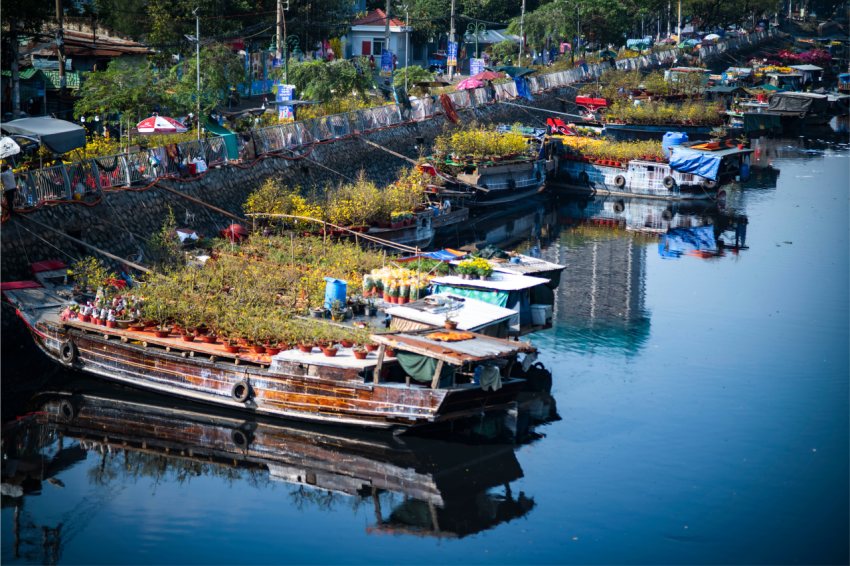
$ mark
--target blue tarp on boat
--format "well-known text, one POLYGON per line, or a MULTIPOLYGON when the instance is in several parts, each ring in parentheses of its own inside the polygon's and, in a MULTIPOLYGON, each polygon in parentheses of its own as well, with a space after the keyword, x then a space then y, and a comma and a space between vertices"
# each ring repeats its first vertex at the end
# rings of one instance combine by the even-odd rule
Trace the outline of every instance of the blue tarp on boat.
POLYGON ((704 152, 692 150, 678 146, 672 146, 673 153, 669 164, 672 169, 684 173, 692 173, 716 181, 721 158, 704 152))

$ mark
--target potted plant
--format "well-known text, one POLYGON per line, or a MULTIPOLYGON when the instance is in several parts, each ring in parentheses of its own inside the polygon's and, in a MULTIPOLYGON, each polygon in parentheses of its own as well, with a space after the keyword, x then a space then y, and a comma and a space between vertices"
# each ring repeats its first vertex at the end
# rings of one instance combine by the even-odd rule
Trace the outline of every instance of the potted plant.
POLYGON ((451 330, 455 330, 459 324, 455 319, 454 321, 455 311, 453 308, 449 308, 445 314, 445 318, 444 325, 446 329, 451 330))
POLYGON ((482 280, 488 280, 493 272, 493 268, 488 261, 482 258, 475 259, 475 269, 479 279, 482 280))
POLYGON ((409 300, 409 286, 406 282, 398 286, 398 299, 396 302, 399 304, 406 304, 409 300))
POLYGON ((369 300, 366 305, 365 310, 365 315, 371 317, 376 316, 378 311, 377 307, 372 300, 369 300))
POLYGON ((741 136, 736 139, 738 149, 745 149, 747 145, 749 142, 749 140, 745 134, 742 134, 741 136))
POLYGON ((330 344, 326 346, 321 347, 323 352, 326 357, 335 357, 338 351, 338 349, 334 344, 330 344))
POLYGON ((354 349, 353 348, 353 353, 356 359, 361 360, 367 359, 366 358, 368 354, 367 350, 363 347, 358 347, 354 349))

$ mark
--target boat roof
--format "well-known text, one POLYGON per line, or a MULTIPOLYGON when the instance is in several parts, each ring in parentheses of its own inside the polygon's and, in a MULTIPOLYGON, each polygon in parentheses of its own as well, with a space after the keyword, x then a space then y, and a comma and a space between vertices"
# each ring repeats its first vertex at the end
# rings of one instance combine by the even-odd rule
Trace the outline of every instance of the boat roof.
MULTIPOLYGON (((497 262, 492 260, 488 260, 494 271, 505 273, 520 275, 529 275, 535 273, 540 273, 564 270, 565 266, 529 256, 519 254, 513 257, 520 259, 519 263, 503 262, 497 262)), ((457 265, 460 261, 452 261, 452 265, 457 265)))
POLYGON ((386 309, 386 313, 392 316, 436 327, 443 327, 445 320, 445 312, 452 310, 452 319, 458 323, 458 328, 462 330, 477 330, 489 325, 509 319, 517 314, 515 311, 474 299, 448 293, 440 293, 400 306, 396 306, 386 309), (437 304, 440 299, 447 300, 447 304, 437 304))
POLYGON ((801 65, 791 65, 790 68, 791 68, 803 71, 823 71, 824 69, 820 67, 814 65, 806 64, 801 65))
MULTIPOLYGON (((272 364, 269 371, 273 373, 277 370, 276 363, 283 362, 289 362, 315 366, 330 367, 349 369, 371 369, 377 366, 377 356, 360 360, 355 357, 352 349, 344 348, 340 348, 335 356, 331 357, 325 356, 321 351, 317 353, 306 353, 297 348, 295 349, 283 351, 271 357, 272 364)), ((387 358, 384 359, 386 364, 387 358)))
POLYGON ((432 279, 433 283, 455 287, 468 287, 502 291, 517 291, 548 283, 550 279, 494 271, 489 280, 467 279, 463 279, 458 276, 443 276, 432 279))
MULTIPOLYGON (((702 149, 702 148, 686 146, 682 145, 689 150, 702 153, 709 155, 716 156, 721 158, 736 155, 753 153, 753 150, 748 148, 742 149, 738 149, 737 146, 733 147, 714 150, 702 149)), ((694 145, 700 145, 707 142, 698 142, 694 145)))
POLYGON ((376 343, 388 346, 396 350, 413 353, 440 360, 456 366, 471 362, 478 362, 493 358, 504 357, 520 353, 529 353, 537 350, 530 343, 522 341, 512 341, 471 333, 472 338, 453 342, 438 341, 429 338, 424 334, 395 333, 371 335, 371 339, 376 343))

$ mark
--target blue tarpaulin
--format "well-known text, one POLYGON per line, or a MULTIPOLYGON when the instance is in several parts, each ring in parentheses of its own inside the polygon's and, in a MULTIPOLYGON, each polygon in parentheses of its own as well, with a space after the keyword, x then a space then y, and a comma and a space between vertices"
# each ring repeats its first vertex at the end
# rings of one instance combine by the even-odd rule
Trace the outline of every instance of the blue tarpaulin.
POLYGON ((530 101, 533 101, 526 79, 523 77, 518 77, 514 79, 516 86, 518 96, 526 98, 530 101))
POLYGON ((407 261, 419 258, 426 258, 441 261, 449 261, 457 259, 466 254, 447 250, 439 250, 441 251, 436 251, 419 254, 419 255, 406 258, 403 260, 407 261))
POLYGON ((714 234, 714 230, 712 226, 705 226, 696 228, 680 228, 668 230, 667 234, 663 236, 658 246, 659 255, 663 258, 668 259, 678 258, 684 253, 690 251, 717 251, 717 246, 714 234))
POLYGON ((672 169, 684 173, 692 173, 716 181, 721 159, 719 156, 715 156, 708 153, 696 151, 684 148, 680 146, 671 146, 673 153, 669 163, 672 169))

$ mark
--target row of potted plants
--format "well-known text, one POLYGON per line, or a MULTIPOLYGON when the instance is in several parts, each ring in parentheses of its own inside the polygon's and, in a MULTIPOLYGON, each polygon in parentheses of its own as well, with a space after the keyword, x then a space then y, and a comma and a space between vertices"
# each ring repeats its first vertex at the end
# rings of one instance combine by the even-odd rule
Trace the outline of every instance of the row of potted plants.
POLYGON ((466 279, 471 279, 475 278, 483 280, 489 279, 493 272, 493 268, 487 260, 482 258, 471 258, 461 261, 458 265, 456 271, 461 278, 466 279))
POLYGON ((517 157, 530 150, 526 139, 518 130, 521 124, 515 124, 511 130, 503 132, 497 131, 495 125, 482 126, 475 121, 466 125, 449 131, 436 138, 433 147, 434 155, 439 159, 450 157, 454 163, 481 163, 485 161, 491 161, 496 162, 517 157))

